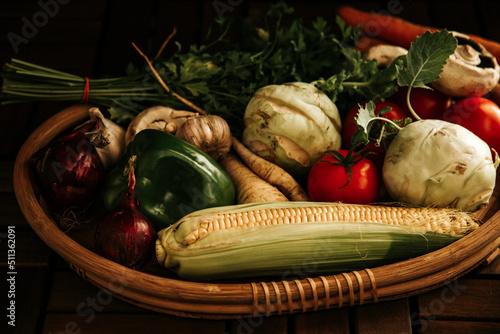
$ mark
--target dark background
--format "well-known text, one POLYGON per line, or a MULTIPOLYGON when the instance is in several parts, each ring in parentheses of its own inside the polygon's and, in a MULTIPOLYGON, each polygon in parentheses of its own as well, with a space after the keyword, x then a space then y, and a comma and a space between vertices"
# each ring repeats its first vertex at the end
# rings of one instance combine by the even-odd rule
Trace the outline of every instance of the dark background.
MULTIPOLYGON (((124 74, 125 67, 130 61, 140 65, 144 61, 131 46, 132 41, 148 54, 154 55, 164 40, 176 26, 178 32, 174 39, 185 46, 202 42, 210 23, 219 15, 244 15, 261 12, 270 1, 254 1, 144 0, 140 1, 122 0, 49 0, 35 1, 0 1, 0 61, 2 65, 11 59, 15 58, 75 74, 94 78, 124 74), (9 40, 9 34, 21 35, 26 20, 32 22, 43 9, 41 4, 52 4, 53 15, 16 50, 9 40), (227 4, 226 11, 218 13, 216 9, 217 4, 227 4)), ((8 225, 16 225, 17 257, 19 272, 17 278, 18 321, 26 321, 26 327, 34 332, 43 326, 44 318, 43 312, 48 302, 48 290, 56 288, 60 282, 68 291, 72 291, 70 284, 80 284, 81 280, 37 237, 23 217, 17 204, 12 183, 12 172, 17 152, 29 134, 44 121, 72 103, 68 102, 43 102, 0 106, 0 198, 1 205, 0 233, 3 238, 8 225), (54 267, 58 268, 57 274, 53 274, 54 267)), ((500 1, 418 1, 400 1, 401 12, 397 15, 415 23, 480 35, 500 42, 500 1)), ((320 15, 330 22, 334 22, 336 10, 339 6, 347 4, 362 10, 379 12, 387 10, 389 1, 290 1, 286 2, 296 9, 294 16, 301 16, 306 22, 320 15)), ((0 263, 1 271, 6 273, 5 242, 0 242, 1 256, 0 263)), ((60 310, 52 308, 48 310, 57 316, 60 310)), ((88 295, 95 294, 95 290, 87 290, 88 295)), ((3 278, 1 294, 5 293, 3 278)), ((174 47, 172 42, 165 52, 174 47)), ((68 309, 74 309, 74 305, 68 304, 68 309)), ((77 304, 81 297, 74 297, 77 304)), ((5 320, 2 313, 2 326, 5 320)), ((66 298, 61 303, 68 303, 66 298)))

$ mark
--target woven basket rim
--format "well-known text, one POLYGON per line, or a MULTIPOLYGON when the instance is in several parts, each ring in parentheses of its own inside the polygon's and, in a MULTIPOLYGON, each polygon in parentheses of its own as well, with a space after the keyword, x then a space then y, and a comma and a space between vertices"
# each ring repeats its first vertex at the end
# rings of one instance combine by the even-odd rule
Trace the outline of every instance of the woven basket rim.
POLYGON ((290 281, 268 281, 241 283, 226 283, 194 282, 162 277, 130 269, 95 254, 61 231, 54 220, 46 214, 38 201, 30 179, 29 160, 33 153, 45 146, 62 131, 83 121, 88 117, 89 105, 73 105, 57 113, 42 124, 30 135, 21 148, 16 158, 14 172, 14 188, 17 200, 24 216, 37 235, 81 276, 101 289, 105 289, 120 299, 147 309, 180 316, 209 319, 266 316, 349 306, 402 298, 421 293, 445 285, 475 268, 499 248, 500 242, 500 212, 496 213, 475 231, 448 246, 423 256, 383 266, 334 275, 320 276, 290 281))

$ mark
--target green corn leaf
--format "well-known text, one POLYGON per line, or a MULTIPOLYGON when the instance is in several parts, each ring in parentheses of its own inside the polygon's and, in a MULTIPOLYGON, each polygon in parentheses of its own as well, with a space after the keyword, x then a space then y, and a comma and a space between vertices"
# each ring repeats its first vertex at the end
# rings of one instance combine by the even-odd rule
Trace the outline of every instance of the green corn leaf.
POLYGON ((381 223, 324 221, 293 224, 268 225, 241 229, 228 229, 214 232, 192 244, 186 245, 178 242, 177 231, 162 230, 159 234, 159 241, 167 254, 160 263, 187 280, 202 280, 236 278, 241 277, 270 276, 283 277, 293 274, 302 277, 321 274, 333 274, 393 263, 429 253, 448 245, 461 237, 425 231, 418 229, 381 223))

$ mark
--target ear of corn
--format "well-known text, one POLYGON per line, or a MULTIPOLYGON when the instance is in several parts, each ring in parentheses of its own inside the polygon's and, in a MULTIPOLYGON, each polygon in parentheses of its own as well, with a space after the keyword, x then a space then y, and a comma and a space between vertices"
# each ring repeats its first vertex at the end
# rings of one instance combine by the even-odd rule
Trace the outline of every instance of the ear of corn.
POLYGON ((425 254, 446 246, 479 226, 468 214, 449 209, 409 208, 307 202, 281 202, 241 205, 203 210, 190 214, 172 226, 159 232, 156 249, 158 262, 184 278, 194 280, 201 280, 261 276, 281 276, 293 273, 300 276, 319 274, 330 274, 361 269, 395 262, 425 254))

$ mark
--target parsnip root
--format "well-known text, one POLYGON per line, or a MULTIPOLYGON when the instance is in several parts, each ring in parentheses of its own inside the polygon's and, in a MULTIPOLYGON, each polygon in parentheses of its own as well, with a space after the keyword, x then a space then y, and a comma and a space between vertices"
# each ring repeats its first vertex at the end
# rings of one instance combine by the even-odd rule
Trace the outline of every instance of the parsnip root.
POLYGON ((308 195, 300 185, 290 174, 280 167, 273 163, 255 154, 247 148, 237 139, 233 137, 232 140, 232 147, 246 165, 257 175, 264 180, 275 186, 291 201, 308 201, 310 200, 308 195))
POLYGON ((284 201, 288 201, 288 198, 275 187, 257 175, 249 168, 245 164, 234 151, 229 151, 219 162, 222 167, 228 174, 235 185, 237 196, 237 204, 250 203, 267 202, 284 201))

